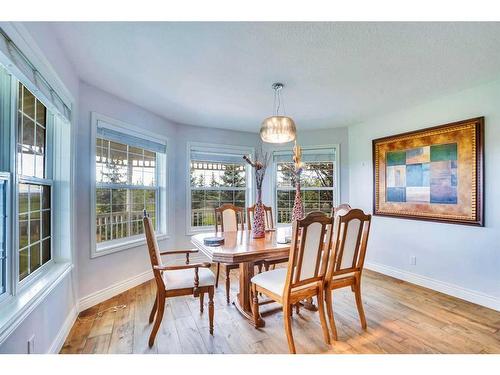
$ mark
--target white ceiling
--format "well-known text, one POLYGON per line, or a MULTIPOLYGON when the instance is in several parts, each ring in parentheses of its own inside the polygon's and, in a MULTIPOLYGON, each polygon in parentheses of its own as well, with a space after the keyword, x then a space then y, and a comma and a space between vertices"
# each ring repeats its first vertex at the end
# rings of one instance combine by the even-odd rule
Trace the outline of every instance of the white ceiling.
POLYGON ((272 113, 273 95, 271 84, 276 81, 284 82, 286 86, 283 92, 287 114, 293 117, 301 130, 350 125, 386 111, 395 110, 486 81, 500 76, 500 23, 254 23, 172 23, 72 22, 53 24, 59 39, 82 80, 176 122, 203 126, 254 131, 258 131, 261 121, 272 113))

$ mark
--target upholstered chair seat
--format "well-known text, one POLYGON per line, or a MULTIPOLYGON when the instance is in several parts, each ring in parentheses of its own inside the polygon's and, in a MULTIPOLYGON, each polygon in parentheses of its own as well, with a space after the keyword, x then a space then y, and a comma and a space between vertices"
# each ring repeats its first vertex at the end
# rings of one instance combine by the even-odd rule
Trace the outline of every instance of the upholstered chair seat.
MULTIPOLYGON (((167 290, 172 289, 176 289, 193 288, 194 286, 195 271, 191 268, 192 269, 185 269, 163 272, 163 279, 165 283, 167 290)), ((213 272, 209 269, 205 268, 198 268, 199 285, 200 287, 205 286, 211 286, 215 284, 215 276, 213 272)))
POLYGON ((261 273, 254 276, 251 280, 251 282, 277 295, 282 296, 284 289, 286 280, 287 272, 287 268, 279 268, 277 269, 261 273))

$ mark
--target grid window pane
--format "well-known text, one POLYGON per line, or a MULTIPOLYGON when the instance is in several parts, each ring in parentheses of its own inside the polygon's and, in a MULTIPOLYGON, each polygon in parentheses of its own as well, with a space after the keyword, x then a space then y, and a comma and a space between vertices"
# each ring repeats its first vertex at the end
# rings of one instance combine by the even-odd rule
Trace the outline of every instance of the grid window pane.
POLYGON ((25 114, 33 119, 35 118, 35 102, 36 100, 33 94, 28 90, 24 87, 23 88, 23 89, 22 109, 25 114))
POLYGON ((23 280, 29 273, 29 267, 28 263, 29 259, 28 254, 29 249, 25 248, 19 252, 19 280, 23 280))
POLYGON ((51 242, 50 238, 48 238, 42 241, 42 264, 48 263, 47 262, 50 260, 51 256, 51 242))
POLYGON ((244 208, 246 205, 246 171, 244 163, 231 163, 197 160, 191 160, 190 176, 191 194, 191 227, 199 227, 215 225, 214 209, 221 206, 222 204, 229 203, 244 208))
POLYGON ((30 255, 29 253, 30 261, 30 272, 32 272, 37 269, 41 266, 41 244, 42 243, 38 242, 34 245, 30 246, 30 255))
POLYGON ((125 238, 129 236, 139 235, 143 233, 143 225, 142 221, 144 208, 145 208, 152 219, 154 224, 156 223, 156 190, 144 189, 120 189, 98 188, 96 191, 96 242, 98 243, 110 240, 125 238))
POLYGON ((18 186, 18 242, 20 269, 19 270, 19 279, 21 280, 39 268, 51 259, 50 243, 51 233, 51 218, 50 197, 50 186, 41 185, 30 183, 23 183, 18 186), (45 247, 42 246, 42 240, 46 240, 45 247))
POLYGON ((156 178, 157 157, 156 153, 140 148, 117 142, 111 141, 97 137, 96 144, 96 243, 138 235, 143 233, 143 225, 142 220, 145 209, 152 219, 154 225, 156 226, 157 183, 156 178), (124 187, 117 189, 117 185, 124 187))
POLYGON ((30 177, 45 178, 46 129, 46 125, 47 109, 30 91, 20 84, 19 89, 17 136, 17 156, 18 174, 24 176, 30 177))
POLYGON ((40 125, 44 127, 45 127, 46 123, 46 116, 47 110, 45 106, 39 101, 37 99, 36 106, 36 122, 40 125))

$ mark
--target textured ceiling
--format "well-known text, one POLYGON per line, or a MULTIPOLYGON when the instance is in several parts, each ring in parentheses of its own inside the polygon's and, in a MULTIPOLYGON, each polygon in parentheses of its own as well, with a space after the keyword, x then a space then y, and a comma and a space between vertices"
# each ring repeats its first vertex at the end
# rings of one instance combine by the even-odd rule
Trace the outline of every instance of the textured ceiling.
POLYGON ((176 122, 204 126, 252 131, 258 131, 261 121, 272 113, 273 95, 271 84, 276 81, 284 82, 286 86, 283 92, 286 113, 294 118, 300 130, 349 125, 387 111, 395 110, 486 81, 500 76, 500 23, 291 23, 287 22, 265 23, 172 23, 72 22, 53 24, 57 36, 82 80, 176 122))

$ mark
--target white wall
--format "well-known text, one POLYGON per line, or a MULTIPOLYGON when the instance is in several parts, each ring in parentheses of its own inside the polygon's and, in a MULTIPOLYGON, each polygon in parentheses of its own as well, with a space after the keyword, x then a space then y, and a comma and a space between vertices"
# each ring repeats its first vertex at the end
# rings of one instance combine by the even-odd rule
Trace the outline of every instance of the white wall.
POLYGON ((349 128, 350 194, 351 205, 372 212, 372 139, 480 116, 485 116, 485 228, 392 218, 374 217, 367 255, 368 266, 383 272, 437 289, 459 297, 500 309, 500 197, 498 193, 500 156, 500 80, 440 98, 422 105, 382 116, 349 128), (411 255, 417 258, 415 267, 408 264, 411 255))
MULTIPOLYGON (((348 128, 344 127, 337 128, 307 131, 298 131, 297 138, 298 144, 302 147, 328 145, 336 144, 340 146, 339 164, 340 168, 339 174, 340 178, 340 203, 349 202, 349 155, 348 132, 348 128)), ((269 206, 272 202, 274 193, 272 183, 271 173, 273 173, 271 168, 266 173, 263 185, 263 203, 269 206)), ((285 146, 269 144, 263 143, 263 151, 271 153, 276 150, 286 149, 293 150, 293 143, 290 143, 285 146)), ((297 126, 300 130, 300 125, 297 126)))

